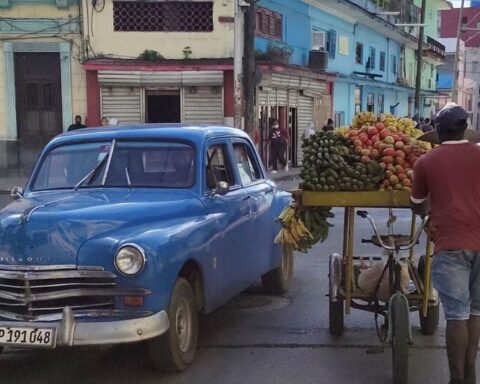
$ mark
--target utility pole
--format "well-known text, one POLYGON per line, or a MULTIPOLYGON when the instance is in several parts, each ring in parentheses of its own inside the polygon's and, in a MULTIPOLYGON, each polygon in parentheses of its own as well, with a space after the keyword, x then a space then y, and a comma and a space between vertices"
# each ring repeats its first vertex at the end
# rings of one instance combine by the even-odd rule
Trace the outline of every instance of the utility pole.
POLYGON ((426 9, 426 0, 422 0, 421 13, 421 18, 420 22, 418 42, 417 55, 417 69, 416 74, 415 95, 414 114, 419 116, 420 112, 420 99, 421 83, 421 79, 423 60, 423 54, 424 32, 424 28, 426 9))
POLYGON ((456 44, 456 48, 454 62, 453 76, 452 89, 452 102, 457 103, 458 101, 458 65, 459 57, 460 43, 462 27, 462 23, 464 6, 464 0, 462 0, 459 15, 456 38, 457 38, 456 44))
POLYGON ((256 121, 255 106, 255 80, 256 68, 254 52, 254 39, 255 27, 256 7, 255 5, 257 1, 253 0, 249 0, 250 5, 245 13, 245 29, 244 52, 244 90, 245 131, 253 138, 256 121))
POLYGON ((234 127, 243 129, 243 91, 242 87, 243 65, 244 43, 244 15, 240 7, 239 0, 235 0, 234 11, 234 127))

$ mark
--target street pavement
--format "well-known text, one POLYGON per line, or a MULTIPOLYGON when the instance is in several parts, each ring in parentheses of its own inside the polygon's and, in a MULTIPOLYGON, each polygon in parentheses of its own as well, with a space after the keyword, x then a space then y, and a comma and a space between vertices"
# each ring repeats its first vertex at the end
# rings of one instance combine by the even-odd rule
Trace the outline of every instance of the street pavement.
MULTIPOLYGON (((0 358, 1 384, 19 383, 112 383, 179 384, 183 383, 206 384, 225 384, 262 383, 287 384, 293 383, 370 384, 391 383, 391 353, 387 345, 383 348, 377 338, 373 315, 355 310, 345 317, 346 332, 338 338, 328 335, 328 279, 327 275, 328 255, 341 250, 342 238, 343 210, 334 209, 336 216, 331 222, 335 224, 326 242, 317 245, 307 254, 296 254, 294 277, 290 291, 282 297, 266 296, 258 283, 212 314, 202 315, 200 321, 200 341, 197 357, 192 367, 187 372, 171 375, 162 375, 151 369, 143 349, 138 345, 107 348, 92 348, 27 351, 7 348, 0 358)), ((448 383, 448 368, 443 338, 445 332, 443 319, 436 336, 428 337, 419 333, 418 313, 412 313, 413 341, 410 351, 410 384, 448 383)), ((356 234, 356 255, 379 255, 380 251, 372 246, 359 243, 361 238, 368 238, 372 235, 368 223, 357 221, 356 234)), ((397 231, 407 233, 410 220, 409 212, 398 210, 397 231)), ((385 226, 387 210, 371 210, 380 226, 385 226)), ((299 181, 290 179, 277 182, 281 189, 294 189, 299 181)), ((418 247, 420 255, 424 243, 418 247)))

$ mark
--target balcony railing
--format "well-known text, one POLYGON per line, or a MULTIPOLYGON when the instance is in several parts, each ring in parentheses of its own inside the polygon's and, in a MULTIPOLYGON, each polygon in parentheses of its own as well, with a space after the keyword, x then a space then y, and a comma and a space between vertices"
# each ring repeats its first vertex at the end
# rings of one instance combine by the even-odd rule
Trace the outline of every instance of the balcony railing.
POLYGON ((426 36, 426 44, 427 48, 425 49, 426 53, 435 55, 440 58, 444 59, 445 57, 445 46, 436 40, 428 36, 426 36))

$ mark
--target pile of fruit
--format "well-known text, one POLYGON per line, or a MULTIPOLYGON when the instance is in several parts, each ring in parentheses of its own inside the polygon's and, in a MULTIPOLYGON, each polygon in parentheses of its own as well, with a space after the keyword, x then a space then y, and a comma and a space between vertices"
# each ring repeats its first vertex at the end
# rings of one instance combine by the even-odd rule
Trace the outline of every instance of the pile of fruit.
POLYGON ((378 189, 378 184, 384 179, 384 173, 378 161, 366 156, 354 152, 354 145, 352 140, 336 133, 330 132, 318 132, 305 140, 302 146, 304 155, 303 168, 300 174, 303 181, 300 185, 301 189, 327 192, 328 191, 369 191, 378 189))
POLYGON ((282 226, 274 241, 277 244, 284 244, 288 245, 294 250, 302 252, 306 252, 315 244, 319 241, 323 242, 327 239, 329 230, 333 225, 326 220, 334 217, 330 207, 312 207, 308 209, 302 209, 294 203, 285 208, 279 216, 278 219, 282 226))
POLYGON ((362 161, 376 160, 384 172, 384 176, 378 189, 383 190, 410 190, 412 183, 413 173, 412 169, 419 156, 425 153, 427 149, 421 148, 417 141, 413 139, 408 135, 401 132, 393 132, 385 127, 384 123, 378 123, 374 126, 364 126, 360 130, 352 129, 346 134, 353 144, 353 148, 354 153, 361 157, 362 161))

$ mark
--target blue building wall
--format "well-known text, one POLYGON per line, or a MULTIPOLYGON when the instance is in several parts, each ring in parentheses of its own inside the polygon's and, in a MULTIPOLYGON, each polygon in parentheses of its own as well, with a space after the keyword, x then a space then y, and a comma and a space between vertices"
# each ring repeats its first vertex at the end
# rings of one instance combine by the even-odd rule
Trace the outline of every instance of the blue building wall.
MULTIPOLYGON (((306 4, 299 0, 261 0, 259 5, 281 14, 283 18, 283 41, 289 44, 293 49, 293 53, 290 59, 290 64, 308 66, 308 55, 312 45, 312 31, 319 31, 334 35, 335 49, 330 52, 327 71, 337 74, 332 99, 334 115, 343 117, 337 124, 349 124, 355 113, 355 87, 361 87, 361 111, 367 110, 367 98, 369 94, 373 94, 374 106, 374 112, 378 113, 382 112, 379 102, 379 96, 383 98, 383 112, 391 112, 391 106, 396 106, 393 112, 400 116, 406 115, 408 110, 409 89, 395 85, 399 75, 400 67, 401 45, 370 28, 347 20, 306 4), (375 51, 374 67, 369 72, 382 75, 375 80, 368 79, 364 76, 352 74, 356 72, 366 72, 366 65, 372 47, 375 51), (362 64, 356 63, 356 41, 363 44, 362 64), (385 69, 380 71, 380 56, 382 51, 385 55, 385 69)), ((268 44, 268 39, 257 37, 255 43, 256 49, 265 50, 268 44)))

